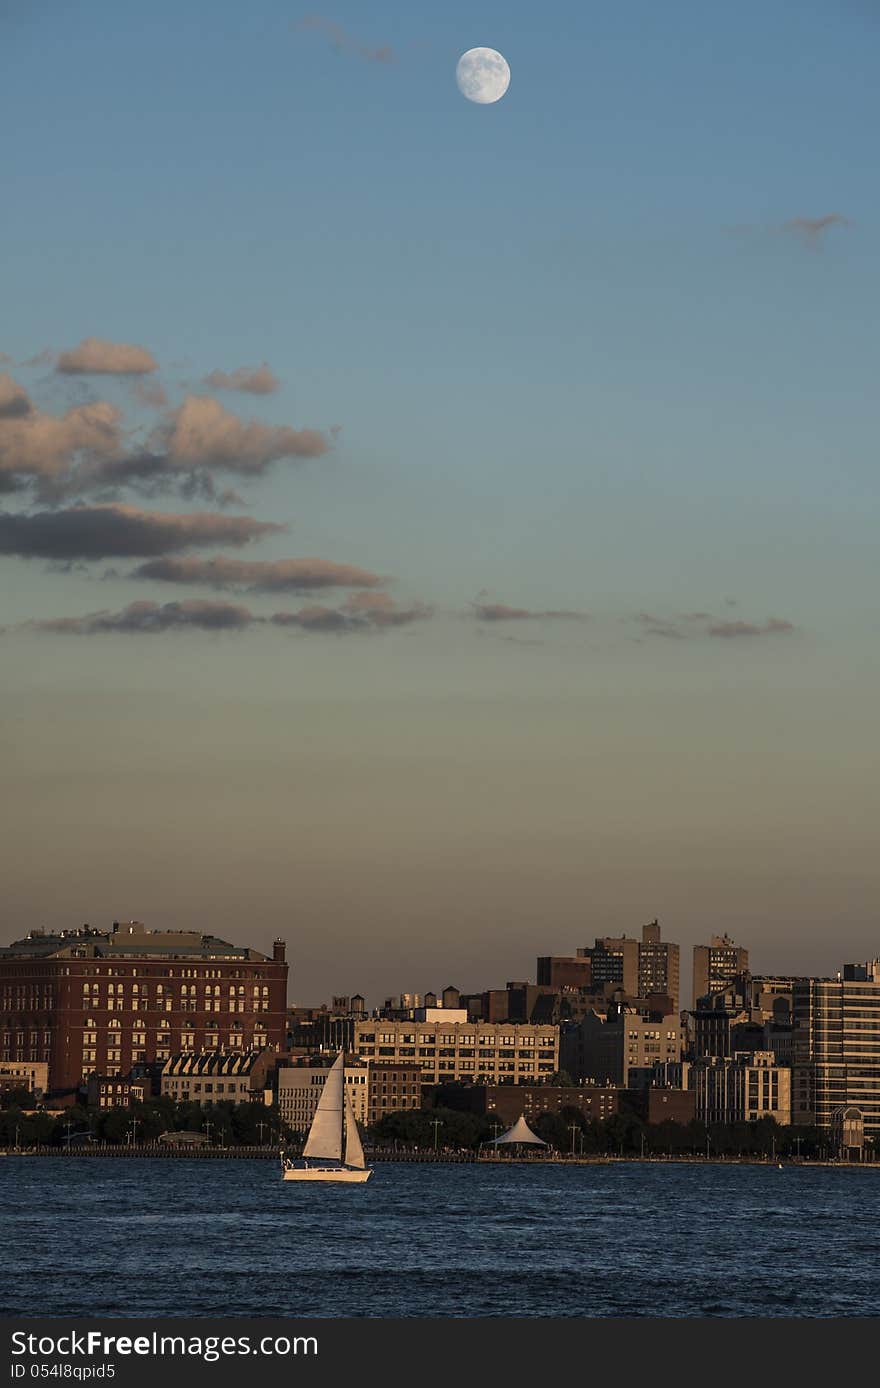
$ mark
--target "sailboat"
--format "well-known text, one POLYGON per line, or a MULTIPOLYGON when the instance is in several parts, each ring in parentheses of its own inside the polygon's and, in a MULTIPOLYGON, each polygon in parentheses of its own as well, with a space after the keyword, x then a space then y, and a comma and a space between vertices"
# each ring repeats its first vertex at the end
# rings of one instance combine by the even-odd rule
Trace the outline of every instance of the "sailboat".
POLYGON ((304 1165, 298 1166, 282 1156, 282 1176, 284 1180, 349 1182, 362 1183, 369 1179, 373 1170, 367 1167, 357 1125, 344 1081, 344 1058, 341 1051, 328 1073, 303 1151, 304 1165), (312 1158, 321 1164, 309 1165, 312 1158))

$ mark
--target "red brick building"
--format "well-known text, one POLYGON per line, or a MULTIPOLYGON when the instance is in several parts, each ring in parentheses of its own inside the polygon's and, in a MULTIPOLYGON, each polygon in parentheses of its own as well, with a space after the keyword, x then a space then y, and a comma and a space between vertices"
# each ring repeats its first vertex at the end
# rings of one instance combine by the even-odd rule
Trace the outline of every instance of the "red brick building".
POLYGON ((248 947, 236 947, 212 935, 191 931, 151 931, 135 921, 104 932, 87 926, 54 934, 38 931, 0 950, 0 1061, 38 1061, 47 1063, 49 1094, 72 1102, 78 1088, 95 1072, 108 1077, 127 1075, 134 1065, 166 1060, 175 1053, 224 1050, 285 1049, 287 969, 284 941, 275 941, 272 958, 248 947))
POLYGON ((388 1062, 369 1060, 368 1076, 367 1124, 372 1125, 388 1113, 422 1108, 421 1064, 415 1061, 394 1061, 388 1062))

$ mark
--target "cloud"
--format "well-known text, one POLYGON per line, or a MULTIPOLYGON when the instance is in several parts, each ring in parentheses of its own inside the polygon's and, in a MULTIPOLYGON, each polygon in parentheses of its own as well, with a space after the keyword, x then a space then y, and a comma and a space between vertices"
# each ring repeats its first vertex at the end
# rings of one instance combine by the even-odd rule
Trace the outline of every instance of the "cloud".
POLYGON ((385 581, 382 577, 351 565, 341 564, 317 558, 290 559, 269 561, 244 561, 223 556, 212 558, 163 556, 139 566, 130 577, 183 584, 202 584, 217 588, 233 588, 259 592, 301 592, 339 587, 373 588, 385 581))
POLYGON ((31 402, 25 390, 7 373, 1 373, 0 378, 0 419, 20 418, 31 413, 32 407, 31 402))
POLYGON ((188 599, 161 604, 150 601, 135 601, 119 611, 101 610, 83 616, 33 620, 20 624, 15 630, 61 635, 152 634, 173 630, 238 631, 267 624, 314 633, 348 633, 399 625, 428 617, 431 611, 421 606, 405 609, 396 608, 387 594, 362 595, 363 599, 370 597, 381 600, 361 606, 351 602, 340 609, 317 606, 305 607, 296 612, 280 612, 267 619, 240 605, 218 600, 188 599))
POLYGON ((833 213, 816 218, 800 217, 794 218, 783 224, 782 230, 793 234, 812 249, 817 249, 825 233, 834 226, 848 226, 852 225, 849 219, 839 213, 833 213))
POLYGON ((796 631, 794 624, 786 620, 771 618, 762 623, 739 620, 727 620, 715 618, 709 613, 697 612, 669 617, 660 617, 643 611, 636 618, 647 635, 679 640, 691 638, 710 637, 728 639, 786 634, 796 631))
POLYGON ((168 403, 167 393, 161 384, 157 381, 148 381, 138 380, 134 383, 132 392, 135 398, 139 403, 151 408, 165 408, 168 403))
POLYGON ((133 602, 119 612, 105 610, 92 613, 80 618, 64 618, 29 621, 18 629, 55 634, 89 635, 113 633, 136 634, 151 634, 174 629, 198 629, 211 631, 240 630, 247 628, 257 620, 247 608, 224 602, 191 599, 162 605, 145 601, 133 602))
POLYGON ((30 514, 0 512, 0 554, 46 558, 52 560, 94 560, 116 557, 146 557, 208 545, 244 545, 267 534, 283 530, 283 526, 242 517, 207 513, 182 514, 150 512, 119 504, 79 505, 65 510, 47 510, 30 514))
POLYGON ((261 472, 272 462, 285 458, 322 456, 330 446, 324 434, 310 429, 296 430, 288 426, 274 426, 253 422, 243 422, 211 397, 189 396, 160 431, 159 438, 165 445, 163 450, 174 465, 190 468, 218 466, 239 473, 261 472))
POLYGON ((318 458, 331 448, 330 440, 320 431, 242 421, 210 396, 188 396, 180 407, 172 411, 149 434, 145 446, 81 469, 69 480, 68 491, 101 493, 101 489, 129 487, 149 496, 176 491, 187 499, 218 500, 211 472, 224 471, 249 477, 263 474, 272 463, 285 459, 318 458))
POLYGON ((741 620, 737 621, 717 622, 708 627, 707 634, 713 637, 718 637, 726 639, 744 637, 753 637, 778 634, 790 633, 796 630, 795 625, 788 621, 774 618, 770 618, 763 623, 758 624, 741 620))
POLYGON ((572 610, 530 610, 497 603, 477 602, 471 605, 473 612, 478 621, 495 623, 508 621, 561 619, 582 621, 589 620, 589 614, 572 610))
POLYGON ((0 475, 20 485, 36 479, 48 489, 61 483, 65 475, 77 460, 94 469, 117 455, 123 448, 120 411, 110 403, 98 401, 72 407, 60 416, 51 415, 35 408, 21 387, 7 375, 0 379, 0 404, 0 475))
POLYGON ((84 339, 76 348, 60 353, 55 369, 62 374, 118 374, 125 375, 149 373, 157 369, 158 364, 150 352, 140 346, 121 343, 115 343, 93 337, 84 339))
POLYGON ((352 52, 369 62, 384 64, 389 64, 395 61, 394 51, 389 45, 373 48, 362 45, 355 40, 340 26, 331 20, 317 16, 307 16, 294 27, 320 32, 327 38, 337 52, 347 51, 352 52))
POLYGON ((398 607, 387 593, 359 593, 349 598, 340 610, 318 605, 305 607, 295 612, 278 612, 271 617, 272 623, 284 627, 297 627, 308 632, 341 634, 402 626, 430 618, 433 610, 420 603, 407 608, 398 607))
POLYGON ((228 373, 221 370, 214 370, 205 378, 205 384, 214 389, 234 390, 259 395, 271 394, 279 388, 280 382, 265 362, 259 367, 240 367, 228 373))

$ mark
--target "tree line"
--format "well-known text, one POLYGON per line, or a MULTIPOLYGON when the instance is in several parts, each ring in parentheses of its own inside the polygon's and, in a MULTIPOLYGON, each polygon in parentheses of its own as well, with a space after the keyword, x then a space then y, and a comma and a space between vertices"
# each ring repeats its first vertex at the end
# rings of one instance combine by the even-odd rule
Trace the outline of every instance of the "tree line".
MULTIPOLYGON (((204 1132, 214 1146, 286 1145, 295 1152, 306 1136, 282 1123, 277 1109, 249 1103, 218 1103, 207 1109, 194 1102, 178 1102, 165 1096, 119 1108, 99 1109, 76 1104, 59 1115, 32 1109, 32 1098, 25 1092, 7 1091, 0 1101, 0 1147, 60 1146, 96 1142, 114 1144, 155 1142, 165 1132, 204 1132)), ((579 1155, 654 1155, 767 1156, 817 1158, 834 1156, 828 1135, 817 1128, 804 1126, 781 1127, 768 1117, 751 1123, 646 1123, 632 1112, 617 1113, 603 1120, 587 1118, 577 1108, 567 1107, 558 1112, 545 1112, 528 1120, 534 1132, 557 1153, 579 1155)), ((474 1151, 493 1140, 506 1126, 496 1116, 440 1107, 387 1113, 362 1135, 374 1147, 474 1151)))

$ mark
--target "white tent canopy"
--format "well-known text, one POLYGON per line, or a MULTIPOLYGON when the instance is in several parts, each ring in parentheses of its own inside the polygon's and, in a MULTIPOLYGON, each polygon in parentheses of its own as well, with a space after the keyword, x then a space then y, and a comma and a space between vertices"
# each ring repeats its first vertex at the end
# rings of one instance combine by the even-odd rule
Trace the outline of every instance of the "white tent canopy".
POLYGON ((512 1127, 492 1141, 491 1145, 514 1144, 525 1144, 546 1146, 547 1144, 530 1129, 525 1120, 524 1115, 520 1117, 512 1127))

